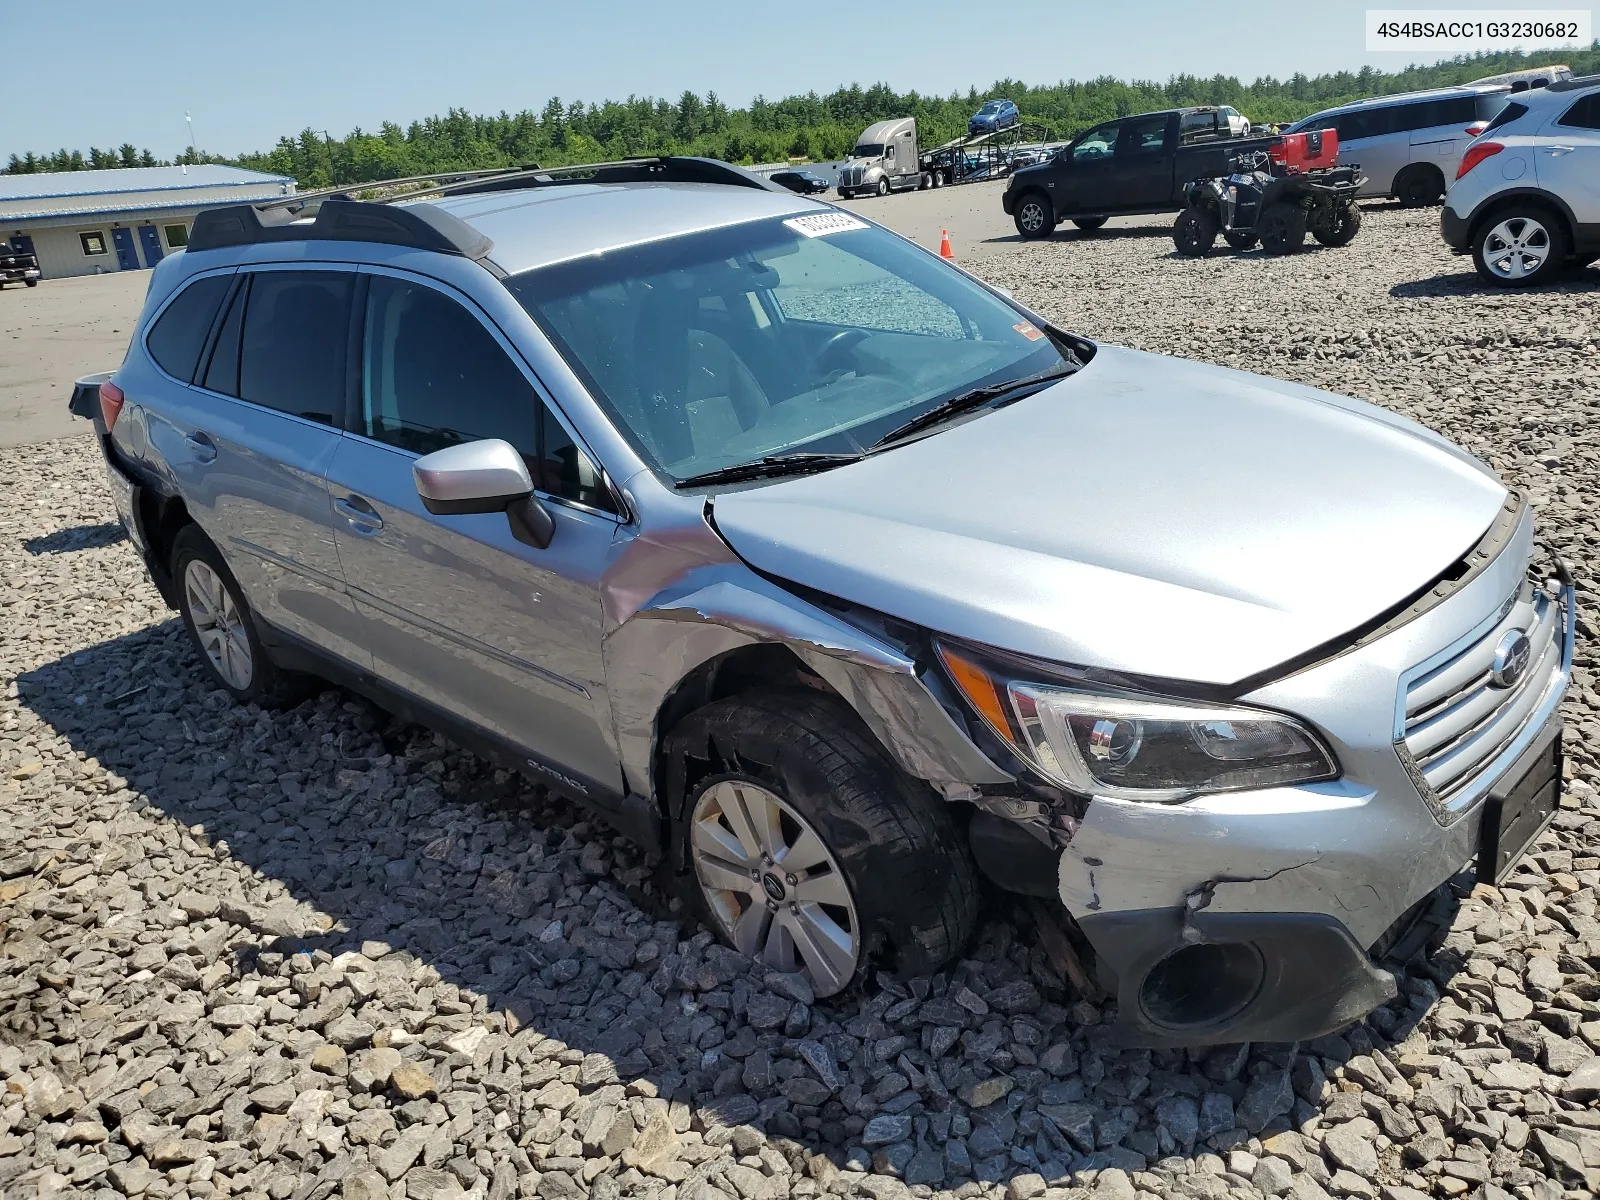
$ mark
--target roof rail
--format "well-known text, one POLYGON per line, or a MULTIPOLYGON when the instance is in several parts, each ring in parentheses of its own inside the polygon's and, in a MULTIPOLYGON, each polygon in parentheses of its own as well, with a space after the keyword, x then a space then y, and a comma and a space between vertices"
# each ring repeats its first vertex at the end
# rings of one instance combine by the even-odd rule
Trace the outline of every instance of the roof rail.
POLYGON ((491 240, 449 212, 422 201, 428 198, 478 194, 581 183, 693 182, 731 185, 790 194, 785 188, 743 168, 713 159, 679 156, 637 158, 557 168, 540 168, 536 164, 486 170, 448 172, 381 180, 202 211, 195 217, 186 248, 191 252, 264 242, 322 240, 378 242, 460 255, 477 261, 486 258, 492 248, 491 240), (429 184, 370 201, 355 200, 349 193, 407 187, 412 184, 429 184))
POLYGON ((1562 92, 1590 87, 1600 83, 1600 74, 1592 74, 1584 76, 1571 78, 1555 82, 1548 85, 1548 90, 1554 92, 1562 92))
POLYGON ((744 168, 715 159, 685 156, 645 156, 607 162, 552 168, 531 167, 514 173, 441 186, 437 192, 446 196, 474 194, 578 183, 704 183, 738 186, 787 193, 787 189, 744 168))
POLYGON ((459 255, 476 261, 487 257, 493 242, 464 221, 432 205, 399 206, 378 202, 363 202, 329 196, 320 203, 313 220, 305 220, 281 205, 259 206, 245 204, 201 211, 194 219, 187 248, 190 252, 257 243, 320 240, 362 241, 390 244, 459 255))

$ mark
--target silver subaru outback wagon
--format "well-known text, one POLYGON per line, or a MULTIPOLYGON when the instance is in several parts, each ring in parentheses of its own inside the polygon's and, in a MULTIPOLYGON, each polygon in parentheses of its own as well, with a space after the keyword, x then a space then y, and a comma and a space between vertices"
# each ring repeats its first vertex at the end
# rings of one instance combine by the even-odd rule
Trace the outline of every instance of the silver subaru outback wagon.
POLYGON ((667 159, 473 180, 399 203, 313 202, 216 210, 197 219, 189 248, 159 264, 126 360, 101 392, 98 428, 121 518, 216 682, 244 702, 283 703, 311 676, 336 681, 531 773, 660 853, 705 920, 738 949, 835 995, 874 967, 929 973, 961 953, 975 923, 980 881, 1059 904, 1131 1041, 1151 1046, 1307 1038, 1344 1025, 1396 994, 1390 963, 1432 895, 1465 870, 1502 878, 1553 814, 1561 782, 1560 699, 1570 679, 1575 599, 1563 566, 1535 570, 1534 516, 1485 466, 1424 428, 1361 402, 1284 382, 1098 344, 1064 331, 896 234, 718 163, 667 159))

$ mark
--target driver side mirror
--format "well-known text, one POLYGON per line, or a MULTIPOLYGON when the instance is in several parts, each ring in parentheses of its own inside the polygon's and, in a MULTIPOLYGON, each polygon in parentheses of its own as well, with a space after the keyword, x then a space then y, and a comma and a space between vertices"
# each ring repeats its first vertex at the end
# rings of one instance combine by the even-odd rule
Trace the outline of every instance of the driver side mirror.
POLYGON ((516 539, 539 550, 548 547, 556 531, 552 515, 534 495, 534 485, 522 456, 506 440, 486 439, 445 448, 417 459, 413 465, 414 484, 426 510, 436 515, 448 515, 505 512, 516 539))

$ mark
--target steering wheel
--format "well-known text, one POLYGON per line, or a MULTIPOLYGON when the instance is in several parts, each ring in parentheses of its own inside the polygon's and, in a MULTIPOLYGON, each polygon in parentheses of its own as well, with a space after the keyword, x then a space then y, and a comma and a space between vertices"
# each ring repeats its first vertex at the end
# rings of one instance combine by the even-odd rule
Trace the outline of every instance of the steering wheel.
MULTIPOLYGON (((829 337, 820 348, 817 358, 819 366, 826 368, 829 363, 847 354, 870 336, 866 331, 859 329, 845 329, 837 332, 829 337)), ((823 383, 831 383, 854 367, 841 364, 825 374, 823 383)))

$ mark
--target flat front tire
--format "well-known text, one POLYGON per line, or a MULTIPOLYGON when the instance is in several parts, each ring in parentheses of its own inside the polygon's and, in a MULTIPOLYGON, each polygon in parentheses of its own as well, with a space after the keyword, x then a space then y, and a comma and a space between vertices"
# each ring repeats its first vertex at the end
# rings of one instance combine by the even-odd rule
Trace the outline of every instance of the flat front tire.
POLYGON ((206 674, 241 703, 255 703, 264 707, 280 705, 303 696, 309 685, 307 677, 280 670, 268 657, 260 641, 254 617, 235 578, 219 551, 197 526, 188 525, 174 539, 171 575, 177 586, 180 614, 206 674))
POLYGON ((682 876, 705 922, 733 947, 777 970, 804 973, 818 996, 838 995, 877 964, 910 976, 932 973, 964 950, 977 920, 977 888, 974 868, 948 803, 889 761, 878 744, 842 702, 810 692, 772 690, 720 700, 686 717, 667 739, 669 796, 685 869, 682 876))
POLYGON ((1017 202, 1014 212, 1014 223, 1021 236, 1028 239, 1038 239, 1048 237, 1055 231, 1055 221, 1052 204, 1048 198, 1038 193, 1029 192, 1017 202))

